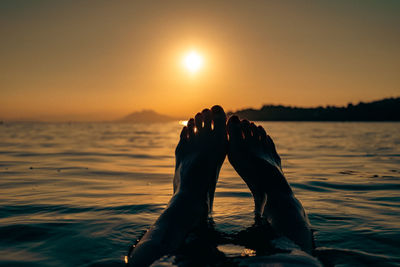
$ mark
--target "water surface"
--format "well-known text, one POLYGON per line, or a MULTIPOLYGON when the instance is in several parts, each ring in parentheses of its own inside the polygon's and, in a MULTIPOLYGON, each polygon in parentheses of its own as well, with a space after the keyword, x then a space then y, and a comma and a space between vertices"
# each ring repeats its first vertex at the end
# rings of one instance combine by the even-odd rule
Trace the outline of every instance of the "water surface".
MULTIPOLYGON (((129 246, 159 216, 171 196, 174 165, 174 152, 181 126, 178 122, 164 124, 64 123, 6 123, 0 126, 0 265, 75 266, 86 266, 96 263, 121 264, 129 246)), ((400 265, 400 123, 376 123, 263 122, 262 124, 273 138, 281 156, 284 171, 297 196, 301 200, 313 226, 320 259, 331 264, 343 266, 366 265, 400 265)), ((214 208, 214 216, 218 230, 231 233, 252 225, 252 198, 247 187, 226 160, 218 182, 214 208)))

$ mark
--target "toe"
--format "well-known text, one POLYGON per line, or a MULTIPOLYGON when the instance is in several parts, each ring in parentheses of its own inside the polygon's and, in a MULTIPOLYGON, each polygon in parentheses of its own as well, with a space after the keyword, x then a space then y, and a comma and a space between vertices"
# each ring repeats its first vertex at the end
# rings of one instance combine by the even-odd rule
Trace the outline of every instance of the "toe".
POLYGON ((268 134, 266 138, 266 139, 268 147, 273 151, 275 152, 276 150, 275 145, 272 139, 268 134))
POLYGON ((242 139, 242 133, 240 125, 240 121, 238 117, 237 116, 234 116, 230 117, 227 124, 227 128, 229 136, 230 141, 234 141, 234 142, 242 139))
POLYGON ((250 125, 251 133, 252 137, 255 141, 259 140, 259 135, 257 126, 252 122, 250 125))
POLYGON ((201 113, 197 113, 195 117, 195 127, 196 127, 198 132, 201 132, 202 130, 203 118, 201 113))
POLYGON ((260 138, 260 139, 262 142, 266 142, 267 135, 266 132, 262 126, 258 126, 258 131, 260 138))
POLYGON ((181 132, 180 137, 181 139, 185 141, 188 137, 188 127, 186 126, 184 126, 181 132))
POLYGON ((175 155, 179 155, 177 154, 181 153, 182 148, 186 143, 188 139, 188 128, 185 126, 184 126, 180 134, 180 141, 179 141, 177 146, 175 150, 175 155))
POLYGON ((193 138, 195 133, 194 132, 195 125, 194 120, 192 117, 188 122, 187 126, 188 128, 188 134, 189 138, 193 138))
POLYGON ((243 133, 246 140, 250 140, 251 136, 250 122, 248 120, 244 119, 245 120, 242 120, 240 125, 243 133))
POLYGON ((216 105, 211 108, 212 114, 212 118, 214 126, 214 129, 218 131, 221 130, 225 130, 226 128, 226 115, 222 107, 218 105, 216 105))
POLYGON ((208 109, 204 109, 202 112, 202 114, 204 122, 204 128, 206 131, 210 131, 211 129, 211 119, 212 121, 211 111, 208 109))

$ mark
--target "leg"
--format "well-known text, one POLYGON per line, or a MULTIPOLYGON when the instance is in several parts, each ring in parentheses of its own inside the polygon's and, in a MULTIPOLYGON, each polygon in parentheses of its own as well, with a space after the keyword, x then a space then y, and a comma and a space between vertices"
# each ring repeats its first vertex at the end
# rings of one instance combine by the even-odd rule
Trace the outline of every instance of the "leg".
POLYGON ((307 217, 301 204, 295 197, 282 171, 280 158, 276 151, 275 146, 272 140, 261 126, 256 126, 246 120, 240 121, 236 115, 229 119, 228 126, 229 141, 228 152, 228 157, 230 162, 249 187, 254 197, 255 209, 255 217, 264 216, 275 230, 291 239, 305 251, 310 253, 312 249, 312 234, 307 217))
POLYGON ((190 119, 187 127, 183 128, 179 142, 175 152, 176 156, 176 165, 175 174, 173 182, 174 188, 174 193, 167 207, 154 224, 138 243, 136 247, 128 257, 129 264, 132 266, 147 266, 162 256, 175 251, 183 244, 188 234, 197 227, 206 222, 207 216, 211 211, 215 187, 221 166, 225 158, 227 146, 226 125, 226 116, 222 108, 218 106, 214 106, 211 110, 206 109, 202 113, 198 113, 194 119, 190 119))

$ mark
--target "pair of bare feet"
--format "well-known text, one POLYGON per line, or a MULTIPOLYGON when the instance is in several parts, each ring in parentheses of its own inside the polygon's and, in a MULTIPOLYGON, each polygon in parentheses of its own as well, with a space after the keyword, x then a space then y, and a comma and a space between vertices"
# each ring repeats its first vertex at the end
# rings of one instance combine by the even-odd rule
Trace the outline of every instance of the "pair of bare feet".
POLYGON ((174 193, 191 191, 194 196, 201 195, 207 204, 208 213, 212 211, 212 206, 218 174, 226 155, 234 168, 247 184, 253 195, 254 199, 256 216, 262 216, 267 198, 267 194, 293 194, 281 170, 281 160, 276 151, 275 146, 271 138, 261 126, 257 126, 247 120, 241 120, 236 116, 232 116, 227 123, 225 111, 219 106, 214 106, 210 109, 205 109, 189 120, 187 126, 183 127, 178 145, 176 149, 176 169, 174 181, 174 193))
POLYGON ((215 189, 220 169, 226 155, 234 168, 247 184, 254 198, 255 212, 255 219, 265 219, 276 231, 292 240, 303 250, 310 253, 313 247, 312 233, 308 219, 300 202, 295 197, 282 171, 281 160, 276 150, 274 142, 262 127, 251 123, 247 120, 241 120, 236 116, 232 116, 226 123, 226 115, 221 106, 215 106, 210 109, 206 109, 188 121, 188 125, 182 129, 180 140, 176 150, 176 169, 174 181, 174 192, 179 194, 181 192, 189 192, 188 196, 196 196, 197 200, 209 205, 204 205, 207 209, 208 214, 212 211, 212 207, 215 189))
POLYGON ((303 250, 310 253, 312 249, 312 235, 307 217, 301 204, 295 197, 282 172, 281 161, 271 138, 262 127, 233 116, 228 120, 224 111, 221 106, 214 106, 210 109, 205 109, 189 120, 187 126, 183 127, 176 150, 176 166, 173 184, 174 188, 174 193, 167 207, 150 229, 142 238, 134 249, 128 255, 129 264, 133 266, 147 266, 160 257, 175 251, 184 244, 187 237, 194 229, 207 222, 207 217, 211 213, 216 185, 220 170, 226 156, 234 168, 247 184, 254 197, 256 219, 263 218, 268 221, 274 230, 292 240, 303 250))

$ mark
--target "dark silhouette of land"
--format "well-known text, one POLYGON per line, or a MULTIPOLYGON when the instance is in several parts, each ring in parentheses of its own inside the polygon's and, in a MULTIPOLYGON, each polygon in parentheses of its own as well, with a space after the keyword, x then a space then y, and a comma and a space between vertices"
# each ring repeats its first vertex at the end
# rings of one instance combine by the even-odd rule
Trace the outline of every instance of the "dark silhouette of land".
MULTIPOLYGON (((239 110, 232 112, 227 112, 228 116, 234 115, 254 121, 400 121, 400 97, 395 98, 389 98, 365 103, 361 102, 354 105, 350 103, 346 106, 341 107, 335 106, 318 107, 310 108, 276 105, 265 105, 260 109, 255 109, 251 108, 239 110)), ((100 122, 116 122, 139 123, 157 123, 170 122, 185 119, 185 117, 174 117, 158 113, 152 110, 147 109, 135 112, 121 118, 114 120, 100 120, 100 122)), ((13 119, 9 121, 22 122, 72 122, 75 120, 66 119, 72 116, 65 115, 60 117, 52 117, 39 119, 29 118, 13 119)), ((5 124, 6 120, 0 119, 0 125, 5 124)), ((72 118, 77 118, 76 113, 72 118)), ((85 121, 80 119, 76 121, 85 121)), ((86 120, 90 122, 93 120, 86 120)))
POLYGON ((344 107, 329 106, 325 107, 307 108, 278 105, 265 105, 260 109, 245 109, 234 112, 229 112, 228 115, 237 115, 242 118, 255 121, 400 121, 400 97, 395 98, 388 98, 381 100, 366 103, 362 102, 354 105, 350 103, 344 107))
POLYGON ((117 121, 120 122, 127 122, 138 123, 159 122, 167 122, 176 120, 177 119, 166 115, 160 114, 152 110, 143 110, 138 112, 134 112, 126 116, 119 120, 117 121))

